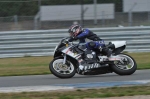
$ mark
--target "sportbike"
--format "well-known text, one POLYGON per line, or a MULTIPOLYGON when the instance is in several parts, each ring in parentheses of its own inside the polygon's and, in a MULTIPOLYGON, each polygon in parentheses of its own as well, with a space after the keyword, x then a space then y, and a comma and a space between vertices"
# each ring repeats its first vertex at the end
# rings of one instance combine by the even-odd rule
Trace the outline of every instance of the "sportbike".
POLYGON ((137 65, 134 59, 130 56, 126 54, 121 53, 126 47, 126 41, 115 41, 109 42, 109 44, 105 46, 108 47, 111 51, 112 49, 112 55, 109 57, 107 57, 104 53, 97 50, 87 50, 86 45, 82 43, 80 44, 75 44, 72 42, 68 42, 68 38, 69 40, 68 36, 67 38, 63 38, 55 48, 54 53, 54 59, 50 62, 49 67, 51 73, 57 77, 62 78, 70 78, 74 76, 77 73, 81 75, 94 75, 110 73, 114 72, 119 75, 129 75, 133 74, 136 70, 137 69, 137 65), (79 63, 82 61, 84 61, 84 67, 83 71, 80 71, 79 67, 79 63))

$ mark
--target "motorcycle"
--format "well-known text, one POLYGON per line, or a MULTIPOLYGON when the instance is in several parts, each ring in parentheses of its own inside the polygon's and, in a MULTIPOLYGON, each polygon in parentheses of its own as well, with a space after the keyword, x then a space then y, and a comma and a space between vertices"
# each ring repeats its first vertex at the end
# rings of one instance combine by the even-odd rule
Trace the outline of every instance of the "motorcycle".
POLYGON ((82 44, 75 44, 72 42, 68 42, 68 38, 69 40, 68 36, 67 38, 63 38, 55 48, 54 51, 54 59, 50 62, 49 67, 50 70, 52 74, 59 78, 69 78, 73 77, 76 73, 82 75, 94 75, 110 73, 114 72, 119 75, 129 75, 133 74, 136 70, 137 69, 137 65, 134 59, 130 56, 121 52, 126 48, 126 41, 115 41, 109 42, 109 44, 105 46, 111 50, 112 50, 112 55, 109 57, 106 56, 106 54, 97 50, 89 50, 87 49, 85 44, 81 43, 82 44), (79 66, 81 62, 84 62, 84 69, 81 71, 79 68, 79 66))

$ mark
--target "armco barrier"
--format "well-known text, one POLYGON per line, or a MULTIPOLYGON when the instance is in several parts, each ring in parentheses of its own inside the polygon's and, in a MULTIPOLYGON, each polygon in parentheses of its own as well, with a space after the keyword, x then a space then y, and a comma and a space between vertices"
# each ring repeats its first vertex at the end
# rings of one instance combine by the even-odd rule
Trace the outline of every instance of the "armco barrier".
MULTIPOLYGON (((0 58, 15 57, 34 56, 46 56, 53 55, 53 51, 55 47, 59 41, 61 39, 68 36, 67 29, 59 29, 55 30, 41 30, 21 31, 14 31, 0 32, 0 58)), ((144 27, 122 27, 102 28, 89 28, 101 38, 105 40, 106 44, 110 41, 126 40, 127 42, 127 47, 125 51, 134 52, 150 52, 150 27, 148 26, 144 27)))

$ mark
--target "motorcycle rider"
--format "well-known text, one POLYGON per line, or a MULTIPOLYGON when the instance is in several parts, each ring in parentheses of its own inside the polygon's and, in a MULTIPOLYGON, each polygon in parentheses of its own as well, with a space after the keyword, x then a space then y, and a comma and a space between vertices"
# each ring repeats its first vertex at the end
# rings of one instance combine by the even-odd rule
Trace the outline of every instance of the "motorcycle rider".
POLYGON ((83 28, 79 25, 73 25, 69 28, 68 32, 69 32, 71 37, 70 38, 68 41, 71 42, 75 40, 78 40, 79 38, 79 43, 85 43, 85 40, 86 38, 92 40, 92 41, 86 43, 86 45, 87 49, 91 49, 89 50, 95 49, 99 49, 101 53, 102 52, 103 52, 107 54, 107 57, 111 57, 109 56, 113 53, 106 47, 105 46, 104 40, 100 39, 98 36, 88 29, 81 29, 83 28))
POLYGON ((108 56, 106 57, 110 57, 112 53, 113 52, 106 47, 105 46, 104 40, 100 39, 97 35, 90 30, 88 29, 84 29, 79 25, 74 25, 70 26, 70 27, 68 31, 70 34, 70 39, 67 41, 71 42, 75 40, 79 40, 79 43, 86 43, 86 46, 86 48, 91 50, 95 49, 99 49, 99 51, 104 53, 108 56), (86 38, 90 40, 91 40, 93 41, 87 42, 87 44, 85 41, 86 38))

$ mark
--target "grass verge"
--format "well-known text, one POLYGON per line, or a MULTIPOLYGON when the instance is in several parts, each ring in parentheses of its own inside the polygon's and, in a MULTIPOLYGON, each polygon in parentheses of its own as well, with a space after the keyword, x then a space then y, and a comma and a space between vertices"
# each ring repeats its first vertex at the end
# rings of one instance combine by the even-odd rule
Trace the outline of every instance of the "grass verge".
POLYGON ((30 92, 14 93, 0 93, 0 99, 76 99, 93 98, 97 98, 114 97, 130 96, 139 95, 150 95, 150 86, 134 86, 130 87, 115 87, 109 88, 95 89, 91 89, 83 90, 79 89, 75 91, 68 91, 52 92, 30 92))
MULTIPOLYGON (((46 74, 50 74, 49 68, 49 64, 53 57, 49 56, 47 57, 31 57, 15 58, 10 58, 0 59, 0 76, 7 76, 24 75, 29 75, 46 74)), ((138 66, 138 69, 150 69, 150 53, 127 53, 127 54, 132 56, 136 61, 138 66)))

